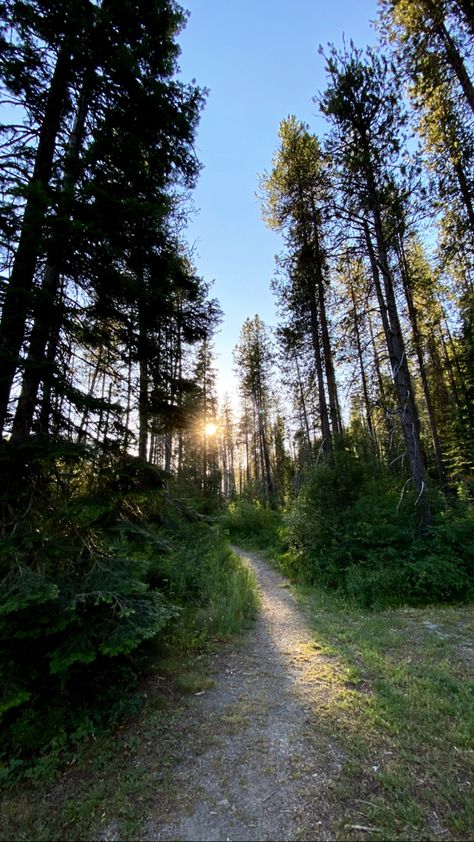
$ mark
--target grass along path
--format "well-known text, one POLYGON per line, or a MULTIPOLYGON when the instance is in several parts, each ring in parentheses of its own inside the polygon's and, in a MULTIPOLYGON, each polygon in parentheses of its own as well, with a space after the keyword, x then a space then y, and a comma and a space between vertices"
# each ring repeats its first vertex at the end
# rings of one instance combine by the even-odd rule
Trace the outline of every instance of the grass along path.
POLYGON ((199 662, 188 700, 177 694, 163 707, 159 678, 150 688, 149 704, 142 718, 108 739, 99 738, 54 788, 17 791, 3 802, 3 838, 28 839, 284 840, 297 839, 464 839, 474 837, 472 785, 473 759, 472 720, 473 616, 469 607, 397 610, 374 614, 354 610, 311 589, 293 589, 257 554, 240 550, 256 571, 261 593, 261 612, 251 633, 220 647, 211 660, 210 673, 199 678, 199 662))

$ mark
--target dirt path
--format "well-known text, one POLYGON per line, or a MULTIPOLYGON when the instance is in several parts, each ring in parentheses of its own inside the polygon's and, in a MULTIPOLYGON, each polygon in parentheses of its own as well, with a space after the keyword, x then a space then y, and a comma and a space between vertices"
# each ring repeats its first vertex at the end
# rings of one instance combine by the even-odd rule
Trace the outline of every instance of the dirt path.
POLYGON ((318 731, 318 709, 323 708, 330 690, 325 680, 329 666, 334 669, 329 657, 318 653, 311 641, 311 631, 283 579, 256 554, 235 549, 251 563, 257 576, 261 594, 261 611, 254 628, 240 645, 224 646, 213 662, 214 687, 193 698, 182 728, 182 754, 165 797, 160 796, 148 820, 142 838, 158 840, 256 840, 333 839, 336 833, 328 795, 341 767, 342 757, 340 750, 318 731))

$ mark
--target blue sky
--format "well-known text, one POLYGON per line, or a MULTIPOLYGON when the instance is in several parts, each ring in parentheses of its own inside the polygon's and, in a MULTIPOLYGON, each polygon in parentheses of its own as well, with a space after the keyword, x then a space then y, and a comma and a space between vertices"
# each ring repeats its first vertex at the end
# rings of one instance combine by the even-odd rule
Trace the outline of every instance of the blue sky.
POLYGON ((377 0, 212 0, 181 0, 181 5, 190 11, 190 19, 179 39, 182 51, 179 62, 183 81, 195 78, 198 84, 209 89, 207 104, 202 114, 196 145, 197 156, 204 166, 194 196, 194 203, 199 210, 188 228, 187 239, 195 249, 194 260, 199 274, 209 281, 214 281, 213 295, 218 298, 224 313, 224 319, 215 341, 219 393, 235 395, 236 386, 233 374, 232 351, 245 318, 258 313, 268 325, 275 324, 276 319, 270 284, 274 269, 274 255, 283 248, 279 235, 264 228, 256 195, 259 174, 271 168, 272 157, 278 146, 278 129, 281 119, 291 114, 308 123, 312 131, 321 134, 325 125, 312 98, 325 87, 324 61, 317 51, 319 44, 341 44, 343 33, 360 47, 377 40, 369 21, 377 17, 377 0))

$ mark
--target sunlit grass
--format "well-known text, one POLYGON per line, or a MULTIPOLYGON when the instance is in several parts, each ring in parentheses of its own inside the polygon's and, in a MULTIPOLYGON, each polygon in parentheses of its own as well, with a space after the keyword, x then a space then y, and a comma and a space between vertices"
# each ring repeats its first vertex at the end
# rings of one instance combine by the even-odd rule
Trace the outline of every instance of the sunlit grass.
POLYGON ((315 682, 313 708, 318 726, 331 733, 343 750, 345 759, 333 793, 334 802, 341 809, 340 832, 342 838, 407 839, 459 839, 472 838, 474 823, 472 791, 474 750, 473 735, 473 680, 471 643, 474 623, 470 608, 403 609, 372 613, 351 609, 344 603, 308 588, 296 588, 297 597, 309 611, 317 651, 330 659, 308 667, 304 675, 315 682))

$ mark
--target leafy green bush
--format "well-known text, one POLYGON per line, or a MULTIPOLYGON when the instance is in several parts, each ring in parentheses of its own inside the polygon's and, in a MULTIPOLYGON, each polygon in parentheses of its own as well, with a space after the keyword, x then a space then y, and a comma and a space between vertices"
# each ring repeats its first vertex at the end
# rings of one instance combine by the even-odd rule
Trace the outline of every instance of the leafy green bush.
POLYGON ((139 675, 157 641, 171 641, 179 647, 198 647, 213 634, 235 632, 256 609, 256 589, 250 573, 229 553, 219 529, 164 488, 161 474, 132 460, 111 455, 100 468, 78 451, 67 463, 60 448, 23 458, 22 491, 15 505, 10 501, 0 552, 0 721, 3 729, 0 759, 8 768, 23 772, 32 758, 62 749, 70 739, 77 739, 137 708, 139 675))
POLYGON ((250 502, 244 499, 240 499, 229 504, 221 521, 223 527, 228 533, 231 540, 245 547, 265 550, 270 555, 275 555, 283 550, 282 518, 281 513, 259 502, 250 502))
POLYGON ((342 592, 365 607, 466 599, 473 593, 474 551, 472 510, 464 506, 456 510, 443 508, 436 497, 432 498, 434 517, 431 533, 423 539, 419 534, 419 515, 414 491, 399 474, 394 474, 374 457, 358 455, 357 449, 348 442, 308 472, 299 495, 285 519, 291 550, 280 557, 280 567, 292 578, 342 592))

